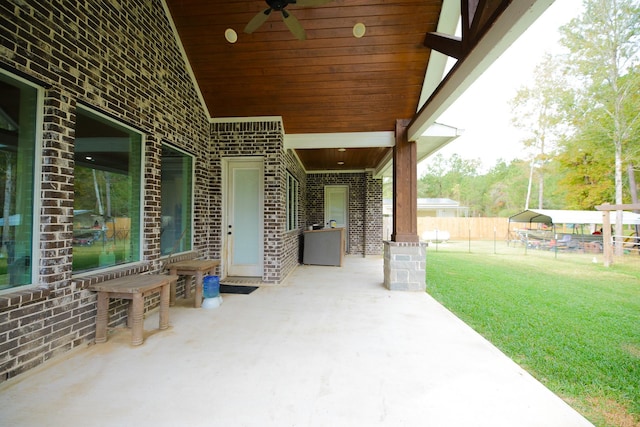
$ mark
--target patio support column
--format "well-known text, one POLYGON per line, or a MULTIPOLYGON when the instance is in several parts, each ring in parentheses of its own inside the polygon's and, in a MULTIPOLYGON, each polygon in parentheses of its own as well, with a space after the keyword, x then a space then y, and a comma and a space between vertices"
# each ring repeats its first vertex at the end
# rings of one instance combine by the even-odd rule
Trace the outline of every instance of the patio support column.
POLYGON ((426 267, 426 244, 420 242, 417 232, 417 150, 415 142, 409 141, 407 131, 410 120, 396 120, 396 140, 393 156, 393 229, 390 241, 384 241, 384 283, 388 290, 425 291, 426 287, 425 275, 426 267))
POLYGON ((408 141, 407 130, 410 120, 397 120, 395 132, 396 141, 393 153, 393 228, 391 240, 395 242, 418 242, 419 238, 417 234, 417 150, 415 142, 408 141))

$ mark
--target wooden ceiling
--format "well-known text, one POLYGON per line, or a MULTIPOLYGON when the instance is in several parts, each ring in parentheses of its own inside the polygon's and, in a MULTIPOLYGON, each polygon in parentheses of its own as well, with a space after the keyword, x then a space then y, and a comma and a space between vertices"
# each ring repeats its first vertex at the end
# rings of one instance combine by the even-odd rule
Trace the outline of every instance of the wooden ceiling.
POLYGON ((388 148, 379 147, 377 148, 356 148, 338 149, 334 148, 320 149, 297 149, 299 158, 305 166, 307 170, 315 171, 324 170, 356 170, 367 169, 380 163, 387 154, 388 148))
MULTIPOLYGON (((281 116, 286 134, 314 134, 394 131, 396 119, 412 118, 416 112, 430 52, 424 45, 426 33, 435 31, 443 0, 337 0, 318 7, 301 7, 291 4, 285 9, 296 17, 306 31, 307 40, 297 40, 284 24, 279 12, 273 12, 262 26, 252 34, 243 33, 244 27, 255 15, 268 7, 264 0, 166 0, 180 38, 210 114, 214 118, 281 116), (361 22, 367 27, 363 38, 353 37, 353 26, 361 22), (228 28, 235 30, 238 37, 236 44, 227 42, 224 35, 228 28)), ((372 150, 359 150, 358 166, 373 167, 380 158, 380 147, 372 150)), ((305 153, 298 151, 300 159, 325 159, 324 168, 336 169, 332 152, 305 153)), ((313 167, 305 163, 307 169, 317 169, 318 163, 313 167)))

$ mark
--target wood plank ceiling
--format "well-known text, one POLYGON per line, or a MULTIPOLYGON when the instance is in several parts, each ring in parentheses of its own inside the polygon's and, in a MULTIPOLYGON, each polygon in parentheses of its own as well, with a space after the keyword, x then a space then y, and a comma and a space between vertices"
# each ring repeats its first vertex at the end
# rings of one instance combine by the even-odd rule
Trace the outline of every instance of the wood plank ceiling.
MULTIPOLYGON (((281 116, 286 134, 301 134, 394 131, 396 119, 412 118, 416 112, 430 52, 424 43, 426 33, 435 31, 443 0, 335 0, 321 6, 303 8, 291 3, 285 8, 296 17, 306 31, 307 40, 297 40, 285 25, 279 12, 272 12, 267 21, 252 34, 243 33, 244 27, 255 15, 269 7, 264 0, 166 0, 183 46, 212 118, 228 118, 270 116, 281 116), (367 28, 364 37, 354 38, 353 26, 360 22, 367 28), (228 28, 235 30, 238 37, 236 44, 227 42, 224 35, 228 28)), ((347 154, 319 146, 313 151, 297 150, 307 169, 374 168, 390 148, 360 149, 347 154), (354 161, 349 164, 337 165, 337 156, 349 155, 354 161)))

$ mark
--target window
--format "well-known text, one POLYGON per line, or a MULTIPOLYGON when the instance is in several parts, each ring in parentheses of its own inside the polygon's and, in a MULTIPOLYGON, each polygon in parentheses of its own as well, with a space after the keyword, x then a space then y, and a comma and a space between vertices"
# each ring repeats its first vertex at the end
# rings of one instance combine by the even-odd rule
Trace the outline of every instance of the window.
POLYGON ((34 194, 37 194, 35 180, 36 147, 39 109, 38 89, 28 84, 0 72, 0 210, 1 247, 0 252, 0 290, 32 283, 33 236, 38 236, 34 230, 34 194))
POLYGON ((101 115, 79 107, 76 116, 76 123, 74 184, 73 271, 79 272, 112 266, 141 260, 141 187, 142 135, 132 129, 114 122, 101 115))
POLYGON ((294 230, 298 228, 298 189, 299 185, 297 180, 287 171, 287 202, 286 206, 287 224, 287 231, 294 230))
POLYGON ((161 254, 166 255, 191 250, 191 236, 192 212, 193 158, 189 155, 163 144, 161 166, 161 206, 162 216, 161 239, 161 254))

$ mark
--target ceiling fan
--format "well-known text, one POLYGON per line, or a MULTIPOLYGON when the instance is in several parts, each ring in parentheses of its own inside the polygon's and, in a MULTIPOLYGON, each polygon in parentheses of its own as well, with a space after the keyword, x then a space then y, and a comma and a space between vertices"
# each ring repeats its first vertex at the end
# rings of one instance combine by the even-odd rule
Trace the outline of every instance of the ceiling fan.
POLYGON ((244 30, 245 33, 252 33, 260 27, 268 18, 272 11, 280 12, 283 20, 286 26, 297 39, 302 40, 306 40, 306 35, 305 31, 297 19, 289 12, 285 9, 288 4, 295 4, 304 7, 310 7, 319 6, 328 3, 333 0, 265 0, 269 7, 255 16, 251 20, 247 25, 244 30))

